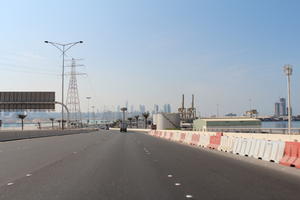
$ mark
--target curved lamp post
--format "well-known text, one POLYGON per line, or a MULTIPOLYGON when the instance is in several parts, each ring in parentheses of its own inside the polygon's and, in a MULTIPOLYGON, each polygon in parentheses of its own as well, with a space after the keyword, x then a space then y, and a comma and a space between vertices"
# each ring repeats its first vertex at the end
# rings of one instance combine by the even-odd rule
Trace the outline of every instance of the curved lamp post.
MULTIPOLYGON (((55 47, 62 52, 62 101, 60 102, 64 103, 64 61, 65 53, 72 47, 77 44, 82 43, 84 42, 82 41, 75 42, 69 43, 59 43, 47 41, 44 41, 45 43, 53 45, 55 47)), ((61 122, 62 121, 61 125, 62 131, 64 128, 64 107, 62 107, 62 112, 61 110, 62 116, 61 122)))

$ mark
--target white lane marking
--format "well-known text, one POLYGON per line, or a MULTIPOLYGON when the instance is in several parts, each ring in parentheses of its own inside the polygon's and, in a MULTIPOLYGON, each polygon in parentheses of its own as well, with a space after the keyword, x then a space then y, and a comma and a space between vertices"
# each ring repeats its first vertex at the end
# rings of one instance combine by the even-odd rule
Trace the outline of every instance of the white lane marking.
POLYGON ((73 152, 73 154, 77 154, 77 152, 73 152))
POLYGON ((178 183, 173 184, 176 186, 180 186, 182 184, 178 183))
POLYGON ((186 198, 192 198, 193 196, 188 194, 187 196, 186 194, 186 198))
POLYGON ((11 182, 7 184, 9 186, 15 184, 11 182))
POLYGON ((30 174, 26 174, 27 177, 29 177, 33 175, 29 173, 30 174))
POLYGON ((144 148, 145 153, 149 155, 151 154, 148 149, 144 148))
POLYGON ((170 174, 169 173, 168 177, 171 178, 174 176, 170 174))

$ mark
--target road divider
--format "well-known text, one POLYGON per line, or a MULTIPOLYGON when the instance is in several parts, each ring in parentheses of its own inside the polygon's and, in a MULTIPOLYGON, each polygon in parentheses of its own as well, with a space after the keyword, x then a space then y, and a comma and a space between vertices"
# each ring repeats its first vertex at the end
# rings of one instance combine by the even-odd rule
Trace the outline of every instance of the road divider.
POLYGON ((86 133, 94 131, 96 131, 96 129, 69 129, 65 130, 35 130, 15 131, 0 131, 0 142, 15 140, 27 139, 45 137, 55 136, 66 135, 77 134, 82 133, 86 133))
POLYGON ((259 135, 259 137, 255 137, 255 134, 251 134, 245 135, 245 133, 241 134, 240 137, 237 133, 231 135, 227 133, 225 135, 220 132, 209 132, 187 131, 169 130, 163 131, 149 130, 149 135, 156 137, 162 138, 176 142, 191 145, 197 147, 201 147, 213 149, 234 154, 241 156, 251 157, 262 160, 277 163, 284 165, 293 167, 300 168, 300 142, 296 141, 290 141, 278 140, 281 138, 279 136, 273 137, 272 135, 268 134, 269 137, 259 135))

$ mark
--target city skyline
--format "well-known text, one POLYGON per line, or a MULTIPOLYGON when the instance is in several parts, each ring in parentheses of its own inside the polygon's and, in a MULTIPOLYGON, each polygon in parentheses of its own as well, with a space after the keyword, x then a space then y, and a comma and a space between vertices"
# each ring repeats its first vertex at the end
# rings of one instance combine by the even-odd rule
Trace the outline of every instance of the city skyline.
POLYGON ((3 43, 0 48, 0 69, 4 74, 0 88, 4 91, 36 91, 40 90, 55 91, 58 101, 61 97, 61 59, 60 54, 43 43, 44 40, 62 42, 85 41, 82 45, 70 50, 67 59, 76 58, 85 58, 81 63, 86 66, 80 70, 89 76, 77 78, 82 111, 87 112, 87 95, 92 97, 90 104, 101 110, 104 105, 123 105, 126 100, 136 108, 143 103, 151 113, 154 103, 162 106, 167 102, 171 104, 174 112, 180 106, 182 92, 187 95, 186 106, 189 107, 189 95, 195 94, 195 103, 197 111, 206 116, 216 115, 216 104, 220 115, 233 112, 240 115, 249 109, 249 98, 253 108, 257 109, 260 115, 272 115, 274 111, 274 101, 279 97, 286 97, 286 78, 282 70, 284 64, 295 65, 292 77, 292 106, 294 115, 300 114, 300 101, 298 76, 300 72, 296 69, 300 64, 300 40, 298 36, 300 32, 299 12, 297 12, 300 2, 289 0, 288 3, 275 0, 271 3, 267 1, 218 1, 217 5, 214 1, 131 1, 127 2, 115 1, 106 2, 102 1, 59 1, 43 2, 33 1, 15 1, 3 2, 3 9, 0 16, 3 21, 2 27, 3 43), (64 12, 68 8, 74 12, 64 12))

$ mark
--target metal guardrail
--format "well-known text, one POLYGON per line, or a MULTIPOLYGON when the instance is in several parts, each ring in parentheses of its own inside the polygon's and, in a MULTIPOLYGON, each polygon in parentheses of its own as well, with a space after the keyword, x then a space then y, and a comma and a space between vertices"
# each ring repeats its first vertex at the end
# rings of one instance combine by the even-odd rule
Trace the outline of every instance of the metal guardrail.
MULTIPOLYGON (((274 134, 288 134, 288 128, 207 128, 204 130, 208 131, 217 132, 228 132, 245 133, 257 133, 274 134)), ((300 135, 300 128, 291 128, 291 133, 294 135, 300 135)))

